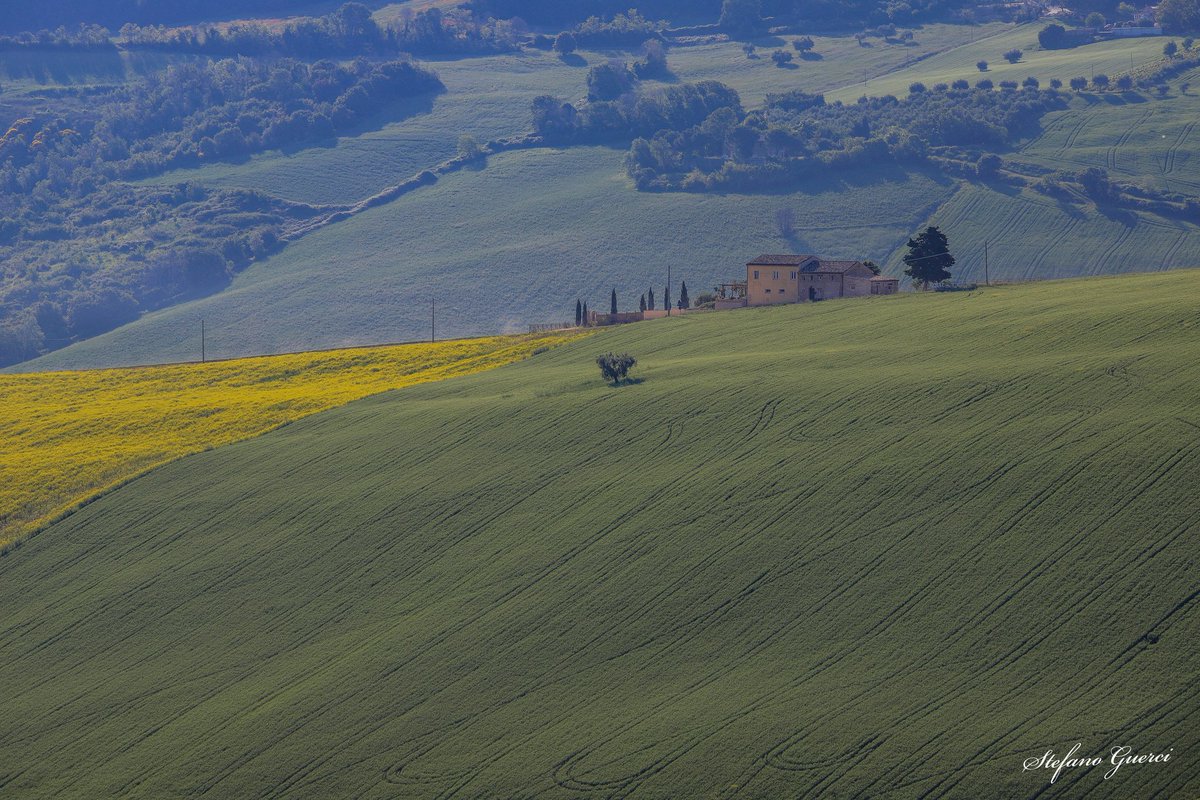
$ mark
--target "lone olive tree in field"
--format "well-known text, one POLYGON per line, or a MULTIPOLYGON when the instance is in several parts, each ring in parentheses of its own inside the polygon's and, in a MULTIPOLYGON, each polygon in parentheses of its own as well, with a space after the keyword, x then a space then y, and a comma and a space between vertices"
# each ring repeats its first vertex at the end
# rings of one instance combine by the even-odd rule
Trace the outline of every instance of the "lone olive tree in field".
POLYGON ((956 259, 949 253, 947 237, 935 226, 930 226, 914 239, 910 239, 907 244, 909 251, 902 259, 907 266, 904 274, 923 289, 927 289, 932 284, 941 283, 952 277, 948 269, 956 264, 956 259))
POLYGON ((616 386, 626 379, 630 370, 637 364, 636 359, 627 353, 616 354, 610 352, 597 357, 597 363, 604 378, 616 386))

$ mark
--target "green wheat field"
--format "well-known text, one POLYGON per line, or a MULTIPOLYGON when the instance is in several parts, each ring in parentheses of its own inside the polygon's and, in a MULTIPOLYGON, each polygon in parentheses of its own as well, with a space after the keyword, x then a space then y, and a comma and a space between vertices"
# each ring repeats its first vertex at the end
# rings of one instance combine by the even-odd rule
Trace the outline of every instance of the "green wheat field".
POLYGON ((1200 796, 1200 623, 1196 565, 1200 471, 1200 272, 1187 270, 708 314, 624 326, 494 371, 380 395, 169 465, 102 497, 0 559, 1 796, 7 798, 663 798, 1189 798, 1200 796), (1023 772, 1024 759, 1079 743, 1091 754, 1117 745, 1176 754, 1168 765, 1132 766, 1106 782, 1100 770, 1023 772), (593 359, 607 349, 637 356, 636 382, 615 388, 601 381, 593 359))

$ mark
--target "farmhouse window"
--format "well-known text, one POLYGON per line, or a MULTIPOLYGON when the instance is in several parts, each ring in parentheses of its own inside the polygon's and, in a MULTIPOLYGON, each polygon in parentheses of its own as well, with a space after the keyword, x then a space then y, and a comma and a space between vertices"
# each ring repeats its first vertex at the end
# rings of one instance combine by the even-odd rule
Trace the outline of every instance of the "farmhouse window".
POLYGON ((754 279, 757 280, 759 279, 759 271, 755 270, 753 274, 754 279))
POLYGON ((794 271, 791 274, 791 279, 796 281, 797 277, 797 273, 798 272, 794 271))
POLYGON ((779 276, 780 272, 776 271, 774 272, 773 273, 773 279, 775 280, 779 280, 779 276))

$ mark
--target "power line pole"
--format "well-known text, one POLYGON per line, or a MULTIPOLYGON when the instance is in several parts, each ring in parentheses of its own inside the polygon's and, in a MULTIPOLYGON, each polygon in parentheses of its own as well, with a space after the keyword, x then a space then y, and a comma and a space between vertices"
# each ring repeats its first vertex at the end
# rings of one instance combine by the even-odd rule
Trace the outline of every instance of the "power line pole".
POLYGON ((989 264, 988 249, 989 243, 985 240, 984 248, 985 262, 985 285, 990 286, 989 264))
POLYGON ((206 339, 205 322, 202 318, 201 323, 201 327, 202 363, 206 362, 206 339))

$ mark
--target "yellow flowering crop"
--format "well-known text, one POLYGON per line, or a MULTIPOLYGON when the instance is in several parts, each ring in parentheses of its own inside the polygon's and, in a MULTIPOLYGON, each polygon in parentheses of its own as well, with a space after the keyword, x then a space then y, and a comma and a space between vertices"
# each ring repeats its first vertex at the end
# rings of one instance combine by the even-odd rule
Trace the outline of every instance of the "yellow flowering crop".
POLYGON ((259 357, 218 362, 106 370, 0 375, 0 547, 6 546, 90 498, 148 470, 188 454, 258 435, 296 419, 383 391, 480 371, 523 359, 538 350, 577 338, 578 333, 560 332, 259 357))

